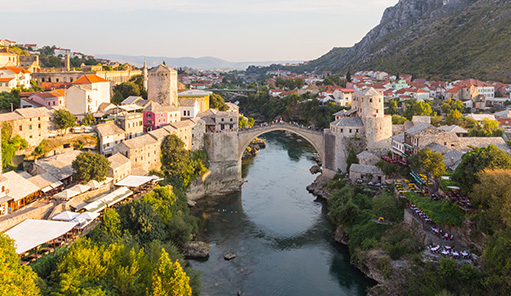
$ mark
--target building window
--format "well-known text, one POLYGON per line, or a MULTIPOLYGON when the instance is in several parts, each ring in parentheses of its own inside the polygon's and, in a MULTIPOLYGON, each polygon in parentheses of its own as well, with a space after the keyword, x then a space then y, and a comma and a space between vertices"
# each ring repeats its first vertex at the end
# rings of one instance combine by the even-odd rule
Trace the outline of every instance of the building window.
POLYGON ((24 130, 22 129, 22 125, 20 125, 19 128, 20 131, 24 130))

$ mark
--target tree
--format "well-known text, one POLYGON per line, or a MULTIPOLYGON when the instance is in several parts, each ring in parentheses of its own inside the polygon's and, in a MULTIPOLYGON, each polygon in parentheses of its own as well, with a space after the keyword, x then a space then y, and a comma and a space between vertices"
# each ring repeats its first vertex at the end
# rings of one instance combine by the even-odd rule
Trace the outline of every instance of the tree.
POLYGON ((350 70, 348 70, 346 76, 347 83, 348 82, 352 82, 352 80, 350 70))
POLYGON ((465 107, 462 101, 454 100, 450 98, 443 103, 441 105, 442 112, 445 114, 449 114, 453 111, 456 110, 460 112, 461 113, 463 112, 465 107))
POLYGON ((115 210, 107 207, 104 211, 102 218, 102 222, 92 231, 90 237, 95 241, 99 242, 112 243, 118 240, 121 236, 120 219, 119 214, 115 210))
POLYGON ((12 137, 12 126, 8 123, 2 126, 2 133, 1 137, 2 143, 2 167, 5 171, 15 169, 12 163, 12 159, 18 150, 22 150, 28 147, 28 144, 26 140, 17 135, 14 137, 12 137))
POLYGON ((348 153, 348 156, 346 161, 347 163, 347 167, 346 169, 348 172, 352 164, 358 164, 359 162, 357 156, 357 154, 354 149, 350 149, 348 153))
POLYGON ((74 115, 69 111, 65 109, 59 109, 54 112, 55 117, 56 127, 58 129, 66 129, 75 126, 77 120, 75 115, 74 115))
POLYGON ((479 179, 477 173, 486 169, 511 169, 511 156, 494 145, 489 145, 488 147, 476 148, 462 156, 462 160, 456 169, 452 177, 457 182, 467 191, 470 192, 472 188, 475 184, 479 183, 479 179))
POLYGON ((117 90, 112 98, 111 102, 116 105, 120 105, 124 99, 124 98, 119 90, 117 90))
POLYGON ((239 126, 240 128, 251 127, 253 126, 255 122, 254 118, 250 117, 247 117, 249 118, 240 115, 239 118, 239 126))
POLYGON ((172 263, 166 251, 162 249, 160 258, 157 267, 153 273, 151 289, 151 295, 158 296, 191 296, 192 292, 189 282, 189 278, 183 270, 178 261, 172 263))
POLYGON ((422 101, 416 101, 416 102, 412 104, 411 108, 407 109, 404 113, 405 117, 411 120, 413 116, 428 116, 432 113, 432 109, 430 105, 429 104, 422 101))
POLYGON ((105 156, 88 151, 80 153, 72 163, 72 167, 74 171, 74 179, 81 180, 87 182, 91 180, 103 181, 106 177, 110 163, 105 156))
POLYGON ((217 94, 212 94, 210 97, 210 108, 217 109, 221 111, 225 111, 229 110, 229 108, 225 103, 224 98, 217 94))
POLYGON ((177 185, 182 182, 188 168, 188 164, 190 160, 190 156, 188 151, 184 148, 184 142, 175 135, 170 135, 165 137, 161 145, 161 168, 166 178, 172 179, 173 185, 177 185))
POLYGON ((137 84, 136 83, 131 81, 128 81, 115 86, 114 85, 113 91, 117 93, 118 91, 125 98, 129 97, 130 96, 140 96, 141 94, 141 87, 137 84))
POLYGON ((388 102, 387 114, 392 115, 394 115, 398 113, 399 112, 398 105, 398 100, 394 99, 388 102))
POLYGON ((38 276, 32 271, 30 267, 19 264, 19 258, 14 247, 14 241, 4 234, 0 233, 0 295, 18 296, 33 295, 40 295, 40 291, 37 285, 38 276))
POLYGON ((469 131, 469 137, 502 137, 502 136, 504 132, 503 130, 499 128, 499 122, 495 120, 491 120, 487 118, 484 118, 482 122, 482 126, 477 125, 469 131))
POLYGON ((398 199, 391 194, 383 194, 374 199, 373 211, 377 217, 382 217, 386 220, 395 221, 401 220, 403 217, 403 209, 398 199))
POLYGON ((408 161, 413 169, 418 172, 427 174, 431 176, 438 177, 446 173, 445 169, 444 158, 441 153, 432 151, 428 146, 408 158, 408 161))
POLYGON ((407 121, 409 120, 405 117, 398 115, 392 115, 392 124, 397 125, 403 124, 407 121))

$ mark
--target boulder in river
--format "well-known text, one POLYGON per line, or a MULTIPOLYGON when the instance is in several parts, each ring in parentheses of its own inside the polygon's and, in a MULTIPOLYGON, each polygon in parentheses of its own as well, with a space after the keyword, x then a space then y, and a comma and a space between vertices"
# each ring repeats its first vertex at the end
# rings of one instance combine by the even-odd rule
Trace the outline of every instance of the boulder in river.
POLYGON ((318 165, 313 165, 310 169, 311 174, 314 174, 321 173, 321 167, 318 165))
POLYGON ((183 254, 188 258, 205 258, 209 256, 209 252, 210 248, 209 244, 199 241, 195 241, 187 243, 183 247, 183 254))
POLYGON ((235 258, 236 256, 236 254, 230 252, 226 254, 225 253, 224 258, 226 260, 231 260, 235 258))

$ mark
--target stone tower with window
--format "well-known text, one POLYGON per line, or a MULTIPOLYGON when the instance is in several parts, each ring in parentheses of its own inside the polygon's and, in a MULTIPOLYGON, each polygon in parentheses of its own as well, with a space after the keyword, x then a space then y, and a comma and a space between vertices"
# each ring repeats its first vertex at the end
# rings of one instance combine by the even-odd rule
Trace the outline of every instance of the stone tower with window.
POLYGON ((392 117, 384 114, 384 101, 383 94, 377 91, 373 88, 367 88, 355 93, 353 98, 352 107, 357 110, 357 114, 361 119, 364 125, 365 135, 368 150, 380 150, 389 149, 391 144, 392 128, 392 117))
POLYGON ((156 102, 164 106, 171 106, 178 107, 178 90, 177 86, 178 78, 177 71, 165 65, 161 64, 148 71, 148 100, 156 102))

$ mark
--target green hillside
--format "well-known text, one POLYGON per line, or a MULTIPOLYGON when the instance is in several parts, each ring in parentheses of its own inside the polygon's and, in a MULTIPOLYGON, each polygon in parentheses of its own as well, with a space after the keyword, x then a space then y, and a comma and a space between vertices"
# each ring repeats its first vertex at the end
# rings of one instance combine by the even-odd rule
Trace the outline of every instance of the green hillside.
POLYGON ((452 79, 469 77, 498 80, 511 80, 511 56, 509 47, 511 43, 511 1, 497 0, 480 0, 476 1, 464 0, 452 1, 448 5, 437 0, 405 0, 386 10, 380 24, 371 31, 357 45, 343 53, 336 48, 318 59, 310 62, 308 66, 317 72, 327 70, 345 72, 350 68, 354 70, 378 70, 393 73, 408 73, 420 77, 438 79, 452 79), (410 11, 420 12, 416 15, 411 15, 410 11))

